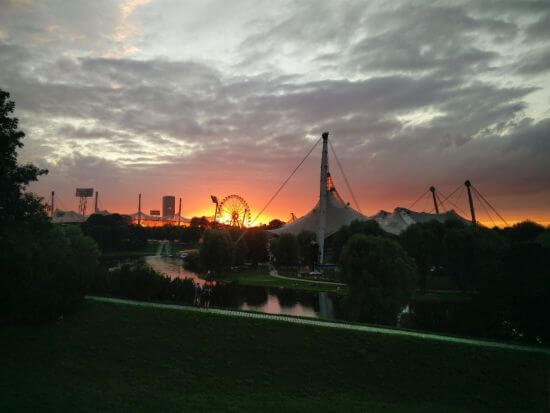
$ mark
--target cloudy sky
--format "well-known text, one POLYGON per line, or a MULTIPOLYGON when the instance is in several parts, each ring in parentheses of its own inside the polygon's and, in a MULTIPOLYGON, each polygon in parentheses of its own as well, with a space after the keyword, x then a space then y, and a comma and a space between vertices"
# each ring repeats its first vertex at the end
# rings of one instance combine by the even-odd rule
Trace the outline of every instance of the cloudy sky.
MULTIPOLYGON (((100 192, 101 206, 113 211, 135 212, 138 192, 143 192, 144 210, 159 208, 162 194, 182 196, 184 216, 212 213, 209 195, 241 194, 257 212, 323 132, 327 130, 363 213, 409 205, 432 184, 447 195, 468 178, 510 222, 527 218, 550 224, 550 4, 548 0, 401 1, 155 0, 57 0, 0 0, 0 88, 10 91, 22 129, 28 134, 20 158, 50 169, 50 173, 29 189, 45 196, 54 189, 64 209, 77 209, 73 188, 91 186, 100 192)), ((320 146, 259 220, 305 214, 312 207, 318 196, 320 146)), ((332 157, 331 170, 342 197, 351 199, 332 157)), ((456 202, 465 209, 464 196, 456 202)))

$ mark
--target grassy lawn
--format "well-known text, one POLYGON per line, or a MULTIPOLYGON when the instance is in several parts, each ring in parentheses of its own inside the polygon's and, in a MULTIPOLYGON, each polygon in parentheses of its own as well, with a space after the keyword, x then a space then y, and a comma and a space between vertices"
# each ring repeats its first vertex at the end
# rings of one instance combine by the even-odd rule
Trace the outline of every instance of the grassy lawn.
POLYGON ((286 324, 261 320, 229 318, 221 316, 90 302, 76 315, 57 322, 36 327, 5 327, 1 329, 0 355, 0 412, 33 411, 152 411, 173 412, 230 411, 297 411, 398 412, 545 411, 548 401, 548 357, 543 355, 438 342, 409 338, 286 324))
POLYGON ((217 278, 219 279, 228 282, 234 281, 244 285, 248 285, 270 287, 280 287, 319 292, 321 291, 330 292, 343 292, 347 291, 347 287, 340 287, 328 284, 317 283, 313 281, 307 281, 303 280, 297 281, 277 278, 270 276, 266 269, 242 270, 229 273, 217 278))

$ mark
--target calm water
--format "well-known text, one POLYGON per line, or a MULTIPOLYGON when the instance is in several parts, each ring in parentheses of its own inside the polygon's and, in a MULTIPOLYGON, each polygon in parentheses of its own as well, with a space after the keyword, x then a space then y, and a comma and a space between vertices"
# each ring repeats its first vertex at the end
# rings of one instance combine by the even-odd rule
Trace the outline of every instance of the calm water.
MULTIPOLYGON (((334 319, 333 302, 334 298, 333 294, 302 291, 283 288, 273 288, 227 284, 214 287, 211 305, 235 309, 268 313, 334 319)), ((158 272, 163 273, 171 278, 190 278, 200 285, 204 285, 205 281, 196 274, 183 268, 182 259, 163 256, 149 256, 145 258, 145 262, 158 272)))

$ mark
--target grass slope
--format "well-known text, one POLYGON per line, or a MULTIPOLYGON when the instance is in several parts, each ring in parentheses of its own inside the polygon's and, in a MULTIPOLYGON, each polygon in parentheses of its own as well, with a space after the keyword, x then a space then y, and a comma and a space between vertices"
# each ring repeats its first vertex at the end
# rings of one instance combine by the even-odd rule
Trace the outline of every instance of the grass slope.
POLYGON ((264 269, 250 270, 242 270, 228 273, 216 278, 217 279, 228 282, 236 282, 243 285, 259 286, 276 288, 281 287, 307 291, 322 292, 336 292, 343 293, 347 291, 347 287, 320 283, 314 281, 298 280, 290 280, 278 278, 270 276, 267 270, 264 269))
POLYGON ((498 411, 543 411, 548 401, 547 387, 548 357, 543 355, 349 331, 342 331, 258 320, 230 318, 208 314, 149 309, 102 303, 87 303, 79 314, 56 323, 35 327, 4 327, 0 332, 0 411, 233 411, 415 411, 419 412, 498 411))

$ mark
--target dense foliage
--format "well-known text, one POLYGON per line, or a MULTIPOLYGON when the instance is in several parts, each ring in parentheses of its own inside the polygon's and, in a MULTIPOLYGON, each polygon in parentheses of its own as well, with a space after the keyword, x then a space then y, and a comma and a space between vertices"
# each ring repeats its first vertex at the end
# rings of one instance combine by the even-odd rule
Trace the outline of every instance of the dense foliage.
POLYGON ((130 217, 125 215, 115 214, 106 215, 92 214, 82 226, 84 233, 94 239, 98 244, 102 252, 125 251, 141 250, 147 244, 147 240, 151 239, 177 241, 192 244, 197 243, 204 232, 205 228, 198 224, 204 223, 201 219, 197 219, 196 224, 188 227, 170 225, 158 227, 143 227, 138 225, 132 224, 130 217))
POLYGON ((95 278, 92 290, 94 293, 103 294, 139 300, 154 301, 170 301, 188 304, 192 304, 194 296, 194 284, 192 279, 171 279, 164 275, 157 272, 143 263, 139 263, 136 265, 124 265, 112 271, 104 271, 95 278))
POLYGON ((451 308, 434 311, 435 305, 415 304, 413 318, 419 327, 430 329, 441 329, 461 333, 548 343, 550 339, 547 305, 550 301, 550 246, 544 242, 550 230, 531 222, 523 222, 503 230, 470 225, 455 221, 441 223, 433 222, 412 225, 399 236, 400 240, 407 251, 417 262, 422 279, 421 288, 438 283, 441 278, 449 280, 448 288, 461 290, 468 293, 471 299, 451 308), (441 318, 442 314, 446 314, 446 319, 441 318))
POLYGON ((31 322, 52 319, 73 311, 82 299, 98 266, 98 252, 96 244, 89 238, 83 235, 79 228, 71 226, 63 227, 56 226, 51 223, 39 198, 32 194, 24 192, 27 185, 46 172, 32 165, 19 166, 17 162, 17 149, 23 146, 21 140, 26 135, 18 129, 18 120, 9 116, 14 110, 14 103, 9 100, 9 93, 0 90, 0 194, 0 308, 0 323, 31 322))
MULTIPOLYGON (((317 237, 315 233, 311 231, 303 230, 297 235, 297 239, 299 247, 300 260, 303 265, 310 265, 313 259, 312 254, 312 243, 317 242, 317 237)), ((314 251, 318 252, 318 248, 314 251)))
POLYGON ((266 232, 261 229, 254 229, 254 228, 247 231, 244 237, 244 241, 247 247, 247 258, 251 263, 254 268, 260 263, 268 261, 268 253, 267 249, 268 239, 266 232))
POLYGON ((147 235, 145 230, 141 227, 135 225, 131 225, 131 221, 129 217, 124 215, 116 214, 105 215, 93 214, 81 226, 84 233, 94 239, 103 253, 104 252, 134 250, 144 247, 147 243, 147 235))
POLYGON ((276 264, 282 266, 293 266, 298 264, 299 260, 299 255, 300 247, 296 236, 290 233, 284 233, 277 239, 272 240, 271 246, 272 252, 274 256, 276 264))
POLYGON ((416 266, 414 262, 396 241, 387 238, 359 233, 352 236, 346 243, 341 254, 341 263, 343 277, 350 287, 350 293, 346 305, 349 318, 355 320, 389 324, 395 324, 398 314, 409 302, 414 289, 416 274, 416 266))
POLYGON ((199 250, 201 268, 206 271, 209 271, 216 274, 219 274, 230 268, 233 262, 233 243, 228 233, 218 230, 207 230, 204 234, 199 250))

